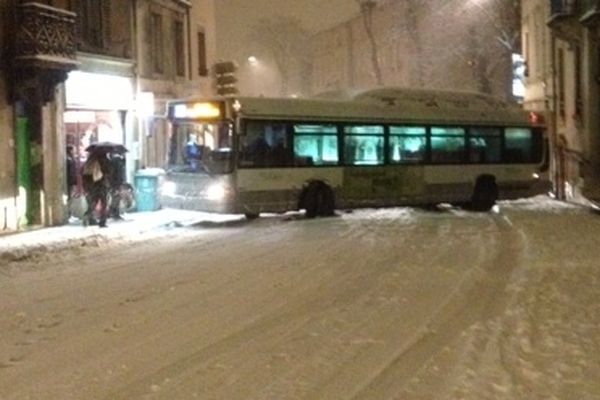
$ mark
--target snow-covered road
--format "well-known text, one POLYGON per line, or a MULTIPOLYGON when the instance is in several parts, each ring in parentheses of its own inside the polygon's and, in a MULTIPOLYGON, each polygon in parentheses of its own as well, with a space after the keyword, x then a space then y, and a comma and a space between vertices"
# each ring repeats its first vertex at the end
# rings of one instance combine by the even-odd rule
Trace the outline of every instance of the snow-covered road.
POLYGON ((127 247, 108 244, 14 263, 0 270, 0 400, 45 399, 228 399, 376 400, 381 399, 600 399, 600 217, 580 208, 540 199, 503 203, 498 213, 480 214, 450 209, 436 212, 407 208, 356 211, 334 218, 310 220, 293 217, 268 217, 245 223, 170 229, 127 247))

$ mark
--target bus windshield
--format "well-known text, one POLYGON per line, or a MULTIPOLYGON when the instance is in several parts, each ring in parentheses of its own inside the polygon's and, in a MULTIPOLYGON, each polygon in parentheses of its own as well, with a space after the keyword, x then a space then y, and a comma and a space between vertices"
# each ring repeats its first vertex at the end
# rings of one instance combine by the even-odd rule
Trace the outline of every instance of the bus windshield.
POLYGON ((174 124, 169 140, 169 149, 166 169, 170 172, 177 172, 219 174, 232 172, 233 165, 232 158, 232 123, 225 121, 214 123, 207 123, 185 122, 174 124))

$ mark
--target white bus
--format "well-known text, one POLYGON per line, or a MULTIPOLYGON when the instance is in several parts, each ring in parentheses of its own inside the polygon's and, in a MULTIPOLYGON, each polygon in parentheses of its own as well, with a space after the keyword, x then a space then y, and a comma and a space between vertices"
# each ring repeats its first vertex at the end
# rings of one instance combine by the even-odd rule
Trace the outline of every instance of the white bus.
POLYGON ((368 91, 341 98, 267 98, 197 99, 171 102, 168 106, 168 116, 171 126, 165 176, 159 193, 162 206, 225 213, 239 213, 251 218, 263 213, 305 210, 307 217, 333 214, 334 209, 451 203, 466 204, 477 210, 489 210, 497 200, 524 197, 546 192, 550 189, 544 128, 535 115, 523 111, 519 106, 480 94, 388 88, 368 91))

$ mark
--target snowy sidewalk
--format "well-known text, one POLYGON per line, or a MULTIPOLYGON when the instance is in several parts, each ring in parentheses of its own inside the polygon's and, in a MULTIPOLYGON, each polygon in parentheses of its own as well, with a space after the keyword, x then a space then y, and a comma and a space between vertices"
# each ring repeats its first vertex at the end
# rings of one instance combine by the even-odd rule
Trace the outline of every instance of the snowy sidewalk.
POLYGON ((125 241, 137 241, 144 233, 163 228, 179 226, 187 226, 204 221, 210 221, 223 218, 223 216, 216 216, 200 212, 169 209, 162 209, 157 211, 125 214, 123 220, 117 221, 109 220, 106 229, 95 226, 84 227, 80 220, 74 219, 68 224, 63 226, 34 229, 0 236, 0 264, 7 262, 21 260, 46 253, 76 247, 97 245, 101 242, 124 240, 125 241))

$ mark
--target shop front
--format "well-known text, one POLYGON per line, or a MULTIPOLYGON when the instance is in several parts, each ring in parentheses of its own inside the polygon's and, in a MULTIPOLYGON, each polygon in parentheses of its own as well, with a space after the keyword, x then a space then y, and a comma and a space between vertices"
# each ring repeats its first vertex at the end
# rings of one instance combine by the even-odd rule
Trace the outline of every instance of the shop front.
POLYGON ((66 83, 66 109, 64 115, 64 128, 66 145, 75 159, 76 170, 80 170, 88 155, 87 148, 91 145, 101 142, 110 142, 123 145, 128 149, 128 153, 126 169, 126 179, 131 182, 139 159, 133 111, 134 105, 134 92, 131 78, 127 77, 77 71, 70 73, 66 83))

